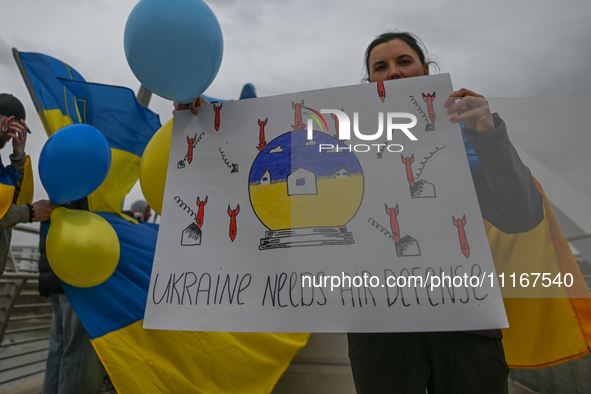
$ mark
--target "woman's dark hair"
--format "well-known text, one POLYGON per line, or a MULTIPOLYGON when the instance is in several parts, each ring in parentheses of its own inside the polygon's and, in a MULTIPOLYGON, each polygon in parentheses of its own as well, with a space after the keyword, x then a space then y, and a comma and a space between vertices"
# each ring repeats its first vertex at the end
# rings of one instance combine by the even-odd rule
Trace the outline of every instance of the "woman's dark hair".
POLYGON ((407 32, 385 32, 376 37, 369 45, 366 50, 364 58, 365 60, 366 78, 369 78, 370 67, 369 66, 369 58, 372 51, 378 45, 389 42, 396 39, 402 40, 406 43, 417 53, 422 64, 434 65, 438 69, 437 63, 427 58, 428 53, 422 41, 418 37, 411 33, 407 32))

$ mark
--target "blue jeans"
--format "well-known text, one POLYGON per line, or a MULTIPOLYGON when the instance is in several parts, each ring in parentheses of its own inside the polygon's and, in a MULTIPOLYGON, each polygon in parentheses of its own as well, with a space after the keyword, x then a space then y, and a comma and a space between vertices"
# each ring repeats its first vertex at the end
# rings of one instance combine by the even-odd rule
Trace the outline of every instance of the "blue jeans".
POLYGON ((50 297, 53 309, 53 315, 50 333, 49 349, 43 386, 43 394, 94 394, 101 391, 102 385, 103 367, 90 341, 89 337, 65 294, 53 293, 50 297))

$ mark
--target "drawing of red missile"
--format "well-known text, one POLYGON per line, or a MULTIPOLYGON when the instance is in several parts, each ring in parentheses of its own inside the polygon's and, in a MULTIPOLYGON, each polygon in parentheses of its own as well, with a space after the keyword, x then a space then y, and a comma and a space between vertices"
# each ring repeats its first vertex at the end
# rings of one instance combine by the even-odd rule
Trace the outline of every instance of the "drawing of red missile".
POLYGON ((432 123, 436 122, 435 121, 436 116, 434 111, 432 102, 434 101, 435 97, 435 92, 432 94, 427 94, 429 95, 422 94, 423 100, 427 103, 428 109, 429 117, 432 123))
MULTIPOLYGON (((346 140, 340 140, 339 122, 338 117, 333 113, 331 113, 331 117, 334 119, 335 123, 335 127, 336 133, 334 136, 337 140, 342 142, 346 140)), ((342 107, 340 111, 344 111, 342 107)))
POLYGON ((377 88, 378 94, 382 102, 384 102, 385 101, 386 93, 383 81, 379 81, 378 83, 377 81, 377 88))
POLYGON ((452 216, 453 221, 455 226, 458 228, 458 232, 460 244, 462 251, 462 252, 468 259, 470 252, 470 248, 468 244, 464 228, 466 224, 466 218, 465 214, 464 214, 462 219, 456 219, 452 216))
POLYGON ((400 233, 399 226, 398 222, 396 218, 399 212, 398 204, 393 208, 389 208, 385 203, 385 208, 387 213, 390 217, 390 222, 392 233, 395 239, 396 244, 400 241, 400 233))
POLYGON ((306 128, 302 121, 302 117, 301 110, 304 104, 304 100, 301 100, 303 101, 299 104, 292 102, 292 108, 295 109, 295 116, 294 114, 295 125, 292 125, 292 128, 297 131, 299 130, 303 130, 306 128))
POLYGON ((213 108, 216 114, 215 116, 214 127, 216 131, 218 131, 220 126, 220 112, 222 108, 223 103, 220 103, 219 107, 216 107, 214 102, 213 107, 213 108))
POLYGON ((406 166, 407 179, 411 187, 414 187, 415 183, 414 177, 412 171, 411 165, 414 161, 414 154, 410 157, 406 157, 406 158, 401 154, 402 161, 406 166))
POLYGON ((228 204, 228 215, 230 216, 230 220, 229 235, 233 243, 237 233, 236 216, 238 215, 240 209, 239 204, 238 204, 235 210, 232 210, 228 204))
POLYGON ((198 209, 197 219, 196 223, 199 229, 202 225, 204 221, 204 206, 206 205, 208 198, 208 196, 206 196, 204 201, 200 201, 200 200, 199 196, 196 201, 196 202, 199 208, 198 209))
POLYGON ((268 117, 263 123, 259 118, 258 123, 260 127, 259 140, 259 144, 256 148, 260 151, 264 150, 267 146, 266 140, 265 139, 264 128, 268 121, 268 117))
POLYGON ((193 156, 193 150, 196 139, 197 138, 195 134, 195 137, 193 138, 192 139, 187 136, 188 149, 187 158, 188 163, 191 164, 193 156))
POLYGON ((331 113, 331 117, 333 118, 335 122, 335 126, 336 134, 334 135, 335 139, 339 140, 339 121, 337 116, 333 113, 331 113))

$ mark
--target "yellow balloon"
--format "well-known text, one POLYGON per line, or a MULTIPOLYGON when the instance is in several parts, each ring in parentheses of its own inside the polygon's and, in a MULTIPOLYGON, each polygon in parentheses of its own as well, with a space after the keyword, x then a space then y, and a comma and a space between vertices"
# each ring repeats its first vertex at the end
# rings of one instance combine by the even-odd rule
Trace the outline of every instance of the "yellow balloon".
POLYGON ((79 287, 90 287, 98 285, 107 280, 115 270, 119 261, 120 249, 119 239, 113 227, 103 218, 89 211, 77 210, 71 210, 61 207, 54 210, 51 215, 51 224, 47 235, 46 246, 47 257, 51 267, 56 275, 65 282, 71 285, 79 287))
POLYGON ((140 169, 140 185, 145 198, 148 203, 155 212, 161 215, 166 179, 173 124, 173 117, 168 122, 161 127, 152 137, 145 149, 141 160, 140 169))

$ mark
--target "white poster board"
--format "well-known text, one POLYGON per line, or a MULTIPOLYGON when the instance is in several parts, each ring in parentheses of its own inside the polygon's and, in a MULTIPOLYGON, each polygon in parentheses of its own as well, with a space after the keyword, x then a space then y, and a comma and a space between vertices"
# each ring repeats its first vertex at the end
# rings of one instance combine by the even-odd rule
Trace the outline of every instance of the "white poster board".
POLYGON ((143 327, 160 329, 243 332, 392 332, 470 330, 508 327, 507 321, 458 123, 451 123, 443 103, 452 91, 450 75, 438 75, 221 103, 200 107, 196 116, 185 110, 175 115, 162 217, 143 327), (350 140, 339 141, 346 132, 346 121, 323 110, 342 110, 350 120, 350 140), (398 125, 387 140, 389 125, 410 123, 414 114, 417 124, 404 133, 398 125), (375 140, 367 139, 379 129, 381 118, 383 134, 375 140), (313 129, 311 141, 308 137, 308 121, 313 129), (358 138, 356 130, 367 137, 358 138))

